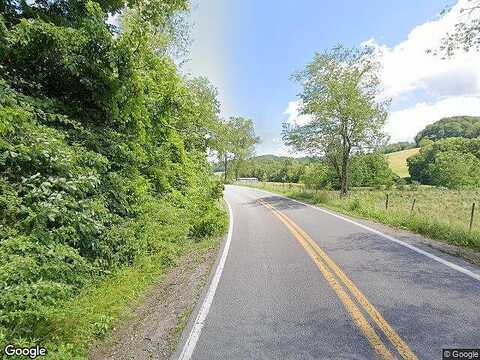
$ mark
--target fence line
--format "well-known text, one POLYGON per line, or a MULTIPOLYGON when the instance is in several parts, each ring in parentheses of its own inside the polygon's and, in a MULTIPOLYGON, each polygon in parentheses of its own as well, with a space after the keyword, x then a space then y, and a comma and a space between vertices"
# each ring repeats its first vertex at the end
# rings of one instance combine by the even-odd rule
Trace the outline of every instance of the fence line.
MULTIPOLYGON (((270 187, 276 190, 290 191, 294 190, 299 192, 312 193, 318 193, 319 189, 310 187, 302 183, 290 183, 268 182, 258 182, 257 184, 264 188, 270 187)), ((465 213, 465 226, 471 233, 476 225, 475 220, 476 212, 476 202, 473 202, 469 209, 469 213, 465 213)), ((409 206, 408 203, 406 209, 401 208, 398 210, 405 210, 411 217, 415 214, 421 213, 419 204, 419 200, 414 196, 409 206)), ((395 206, 395 199, 390 192, 385 192, 384 211, 392 210, 395 206)), ((362 188, 362 190, 367 190, 372 188, 362 188)), ((326 192, 330 190, 322 190, 326 192)))

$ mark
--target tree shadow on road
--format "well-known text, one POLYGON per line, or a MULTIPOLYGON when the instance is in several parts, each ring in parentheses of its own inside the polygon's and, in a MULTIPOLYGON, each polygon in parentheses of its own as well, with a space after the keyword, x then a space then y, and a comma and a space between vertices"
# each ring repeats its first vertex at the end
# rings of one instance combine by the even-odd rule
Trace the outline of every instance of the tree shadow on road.
POLYGON ((267 197, 263 197, 259 199, 265 202, 274 207, 278 210, 297 209, 302 208, 306 208, 307 206, 298 202, 282 197, 278 196, 269 196, 267 197))

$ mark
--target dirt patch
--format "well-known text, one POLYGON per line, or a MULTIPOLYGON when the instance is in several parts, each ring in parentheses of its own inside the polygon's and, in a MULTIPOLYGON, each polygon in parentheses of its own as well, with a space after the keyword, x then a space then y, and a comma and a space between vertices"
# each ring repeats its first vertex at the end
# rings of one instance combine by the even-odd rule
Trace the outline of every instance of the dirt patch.
POLYGON ((177 262, 176 266, 169 270, 164 277, 147 292, 142 303, 135 308, 130 319, 117 325, 109 338, 92 346, 88 358, 92 360, 100 360, 113 359, 117 360, 136 359, 168 359, 175 349, 178 339, 201 292, 208 279, 209 272, 216 258, 218 245, 208 249, 201 249, 195 248, 186 252, 177 262))

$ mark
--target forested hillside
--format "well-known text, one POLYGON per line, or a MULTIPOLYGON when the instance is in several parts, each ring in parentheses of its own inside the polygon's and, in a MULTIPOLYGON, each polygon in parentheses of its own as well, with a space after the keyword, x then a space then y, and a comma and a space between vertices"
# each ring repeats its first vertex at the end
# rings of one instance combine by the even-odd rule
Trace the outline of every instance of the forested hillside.
POLYGON ((456 116, 454 117, 444 118, 428 126, 416 135, 415 140, 418 146, 421 142, 424 139, 435 141, 451 137, 474 138, 480 137, 480 117, 462 116, 456 116))
POLYGON ((32 2, 0 1, 0 338, 0 342, 35 343, 34 339, 50 342, 48 329, 54 328, 56 306, 76 295, 80 289, 150 254, 161 254, 164 263, 169 264, 185 242, 221 233, 225 226, 225 219, 218 207, 223 187, 213 180, 206 154, 220 122, 216 92, 205 79, 188 79, 181 75, 169 54, 180 37, 179 19, 189 8, 186 0, 153 1, 143 2, 116 0, 83 1, 71 0, 43 1, 37 0, 32 2), (107 23, 108 16, 122 11, 119 28, 107 23))

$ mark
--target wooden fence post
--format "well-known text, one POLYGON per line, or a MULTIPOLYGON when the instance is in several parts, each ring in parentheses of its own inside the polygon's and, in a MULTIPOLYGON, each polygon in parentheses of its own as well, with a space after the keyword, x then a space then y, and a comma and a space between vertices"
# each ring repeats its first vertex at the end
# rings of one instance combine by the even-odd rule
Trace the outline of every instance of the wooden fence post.
POLYGON ((471 232, 473 227, 473 223, 475 211, 475 206, 476 204, 474 203, 472 204, 471 215, 469 229, 470 233, 471 232))
POLYGON ((388 210, 389 204, 389 194, 387 192, 386 196, 385 207, 386 210, 388 210))
POLYGON ((415 207, 416 202, 416 198, 414 198, 412 203, 410 215, 412 215, 415 207))

